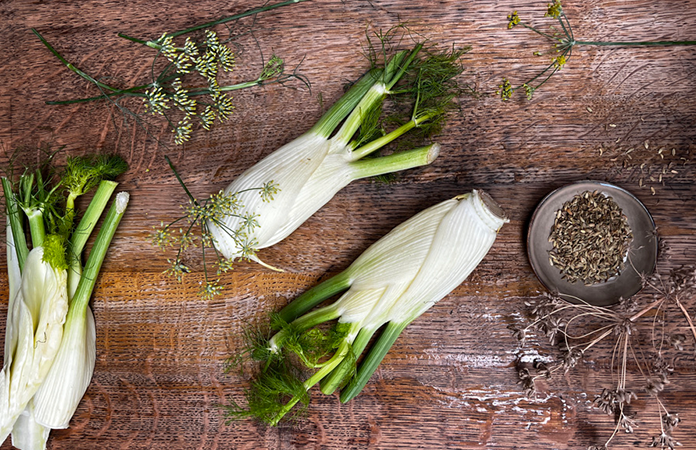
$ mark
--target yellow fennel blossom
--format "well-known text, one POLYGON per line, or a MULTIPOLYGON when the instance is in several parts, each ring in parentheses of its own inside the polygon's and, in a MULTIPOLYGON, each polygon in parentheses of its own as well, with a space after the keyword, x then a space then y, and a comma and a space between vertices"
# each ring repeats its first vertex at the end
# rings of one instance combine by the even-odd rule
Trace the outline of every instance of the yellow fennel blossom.
POLYGON ((507 16, 508 20, 509 20, 507 28, 511 29, 520 23, 520 19, 518 14, 517 11, 513 11, 512 13, 507 16))
MULTIPOLYGON (((98 96, 57 101, 49 104, 72 104, 108 98, 113 102, 120 98, 134 96, 142 98, 149 113, 164 116, 171 128, 175 145, 182 145, 191 139, 195 119, 199 120, 203 129, 210 130, 216 118, 222 122, 229 119, 233 109, 231 98, 221 92, 250 88, 272 83, 284 83, 292 79, 299 79, 309 88, 309 81, 295 70, 291 73, 284 73, 284 60, 274 55, 255 78, 221 87, 217 79, 218 73, 232 71, 235 66, 235 54, 229 42, 237 37, 232 35, 222 40, 212 28, 266 11, 308 0, 283 0, 273 4, 269 4, 171 33, 164 33, 156 40, 145 40, 119 33, 119 37, 147 47, 157 52, 152 62, 151 83, 121 89, 97 80, 70 63, 61 55, 35 29, 31 30, 51 52, 72 71, 99 87, 102 94, 98 96), (181 35, 205 30, 197 41, 188 36, 183 44, 175 42, 181 35), (168 64, 158 64, 158 58, 166 59, 168 64), (155 69, 162 67, 162 71, 157 74, 155 69), (197 76, 202 77, 205 81, 195 80, 197 76), (200 106, 194 98, 202 100, 200 106)), ((118 102, 124 116, 134 118, 138 125, 148 130, 153 121, 143 119, 138 113, 118 102)))
POLYGON ((552 59, 552 62, 554 66, 557 70, 561 70, 564 65, 566 64, 567 60, 566 55, 564 54, 552 59))
POLYGON ((526 94, 528 100, 531 100, 533 97, 533 93, 534 95, 535 88, 525 83, 523 86, 525 90, 525 94, 526 94))
POLYGON ((510 82, 507 78, 503 78, 503 83, 498 86, 499 90, 496 91, 496 94, 500 96, 503 101, 506 101, 510 99, 514 91, 510 82))
POLYGON ((545 17, 550 17, 558 19, 561 15, 563 11, 562 6, 560 0, 554 0, 554 2, 548 5, 548 8, 545 17))
MULTIPOLYGON (((570 59, 574 47, 579 45, 584 46, 655 46, 696 45, 696 41, 692 40, 672 41, 635 41, 629 42, 591 41, 576 39, 570 22, 564 11, 560 0, 551 0, 543 17, 550 17, 552 22, 558 22, 551 25, 550 30, 544 30, 521 21, 515 10, 507 16, 509 29, 519 25, 530 30, 549 41, 558 56, 553 58, 538 72, 523 83, 513 87, 504 82, 496 93, 500 95, 503 100, 508 100, 515 91, 524 89, 527 98, 531 100, 535 92, 552 78, 554 74, 561 70, 570 59)), ((534 51, 533 56, 540 56, 546 52, 534 51)))

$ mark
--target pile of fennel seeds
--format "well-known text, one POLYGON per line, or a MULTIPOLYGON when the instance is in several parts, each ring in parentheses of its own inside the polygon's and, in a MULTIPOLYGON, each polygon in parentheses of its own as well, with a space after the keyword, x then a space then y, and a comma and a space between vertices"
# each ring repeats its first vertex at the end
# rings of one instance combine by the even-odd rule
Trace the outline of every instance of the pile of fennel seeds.
POLYGON ((549 238, 553 247, 549 254, 550 263, 560 271, 563 278, 572 283, 583 282, 586 286, 604 282, 620 274, 625 265, 625 261, 633 236, 626 217, 619 206, 612 198, 597 191, 585 191, 568 201, 557 211, 549 238))

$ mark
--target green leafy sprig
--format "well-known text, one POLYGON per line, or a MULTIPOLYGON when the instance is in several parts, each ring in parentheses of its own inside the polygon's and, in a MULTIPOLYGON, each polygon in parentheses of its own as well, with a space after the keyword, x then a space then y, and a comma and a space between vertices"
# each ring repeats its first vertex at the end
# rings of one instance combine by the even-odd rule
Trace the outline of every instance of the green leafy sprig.
POLYGON ((200 297, 209 301, 222 291, 219 277, 232 269, 234 260, 225 258, 215 247, 215 240, 207 225, 213 223, 230 235, 243 251, 242 260, 249 260, 255 256, 257 243, 255 239, 250 237, 259 224, 254 213, 240 214, 244 207, 238 196, 244 192, 257 191, 264 202, 272 201, 274 195, 279 192, 278 186, 271 180, 260 187, 232 193, 227 193, 221 190, 204 200, 197 200, 188 189, 179 175, 170 159, 164 156, 189 199, 188 205, 181 205, 185 214, 168 224, 161 223, 160 227, 155 227, 151 237, 153 245, 165 251, 172 247, 177 247, 176 258, 166 260, 171 265, 164 273, 182 283, 184 275, 192 271, 184 262, 185 252, 191 248, 201 246, 204 275, 204 281, 199 290, 200 297), (226 227, 223 221, 227 216, 236 216, 242 219, 237 230, 226 227), (216 266, 215 277, 209 265, 216 266), (214 258, 210 261, 211 250, 214 258))
POLYGON ((235 55, 228 45, 229 41, 221 41, 217 33, 209 28, 267 11, 307 0, 288 0, 272 4, 172 33, 166 33, 156 40, 143 40, 119 33, 119 37, 144 45, 157 51, 152 63, 150 83, 126 88, 114 87, 96 79, 66 60, 36 29, 31 29, 46 47, 69 69, 100 89, 100 96, 58 101, 46 101, 50 105, 63 105, 103 100, 107 100, 118 106, 125 115, 134 117, 138 123, 144 126, 145 120, 125 106, 121 100, 132 97, 141 97, 149 114, 164 116, 172 131, 175 144, 180 145, 188 141, 192 135, 196 119, 205 130, 210 130, 215 121, 222 123, 232 115, 234 108, 229 92, 271 83, 283 84, 295 78, 309 87, 309 81, 295 69, 292 73, 286 73, 283 59, 275 55, 265 62, 258 76, 254 79, 229 85, 220 85, 218 81, 219 72, 231 72, 235 66, 235 55), (204 29, 201 39, 197 41, 188 36, 183 43, 176 44, 176 37, 204 29), (167 59, 167 64, 157 73, 156 69, 159 57, 167 59), (206 87, 200 87, 202 77, 206 87), (192 75, 198 75, 198 79, 190 79, 192 75))
MULTIPOLYGON (((404 24, 399 24, 385 31, 366 32, 366 43, 363 52, 373 69, 388 66, 389 58, 408 42, 420 42, 417 57, 397 69, 402 72, 397 78, 398 82, 391 86, 388 98, 390 104, 376 103, 369 109, 363 111, 361 124, 353 145, 357 149, 363 147, 359 151, 368 153, 366 159, 383 157, 382 150, 374 151, 372 145, 385 145, 382 140, 393 142, 383 150, 398 152, 426 145, 436 135, 440 133, 447 119, 446 113, 458 107, 454 100, 465 94, 476 95, 475 90, 459 78, 466 71, 461 62, 461 57, 472 49, 468 46, 443 50, 433 45, 424 37, 417 35, 404 24)), ((398 177, 396 173, 389 173, 372 178, 379 182, 389 183, 398 177)))
MULTIPOLYGON (((527 98, 531 100, 535 92, 567 64, 573 54, 573 47, 585 45, 600 46, 671 46, 696 45, 696 41, 640 41, 634 42, 590 41, 576 40, 570 23, 564 11, 560 0, 554 0, 548 6, 544 17, 549 17, 558 21, 545 32, 527 23, 523 22, 516 11, 508 15, 508 24, 506 28, 510 29, 521 26, 542 36, 552 43, 555 55, 543 70, 522 84, 515 86, 505 77, 495 93, 504 101, 509 100, 516 91, 523 90, 527 98)), ((536 51, 534 56, 543 56, 542 52, 536 51)))
MULTIPOLYGON (((329 364, 331 355, 341 347, 345 337, 350 331, 350 323, 334 323, 329 329, 313 328, 307 329, 293 325, 282 319, 279 314, 271 314, 271 330, 264 332, 259 329, 248 331, 245 335, 245 346, 238 356, 228 360, 227 371, 238 369, 242 374, 244 365, 250 361, 260 363, 260 369, 245 392, 246 406, 241 405, 233 399, 223 407, 229 422, 245 418, 254 418, 273 426, 277 425, 281 418, 295 419, 305 415, 310 401, 309 389, 320 379, 315 375, 306 380, 306 371, 319 370, 329 364)), ((346 380, 354 374, 356 367, 356 359, 350 347, 347 360, 352 368, 344 374, 346 380)))

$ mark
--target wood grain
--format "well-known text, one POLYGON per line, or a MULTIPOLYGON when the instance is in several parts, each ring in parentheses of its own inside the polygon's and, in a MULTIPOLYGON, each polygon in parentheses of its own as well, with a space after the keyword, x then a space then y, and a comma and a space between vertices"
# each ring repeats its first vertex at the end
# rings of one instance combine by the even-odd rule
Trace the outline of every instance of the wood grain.
MULTIPOLYGON (((524 324, 524 303, 543 294, 526 258, 525 233, 534 206, 550 191, 574 180, 595 179, 617 183, 635 193, 652 213, 666 246, 659 263, 661 271, 693 263, 696 252, 695 146, 696 138, 696 50, 692 47, 656 48, 578 48, 568 65, 529 101, 518 96, 506 103, 492 94, 504 76, 520 82, 540 69, 546 60, 531 53, 548 47, 528 30, 506 30, 506 16, 513 10, 538 24, 544 20, 545 2, 495 1, 315 0, 258 16, 252 33, 239 36, 238 68, 225 81, 234 82, 252 77, 261 65, 261 55, 278 54, 312 81, 311 91, 296 83, 287 88, 275 85, 236 93, 234 119, 208 132, 199 129, 184 147, 174 147, 167 125, 159 122, 147 132, 124 118, 115 106, 104 102, 48 107, 44 101, 98 95, 98 91, 61 65, 28 30, 34 26, 68 59, 95 77, 123 87, 148 81, 153 52, 116 37, 117 32, 150 38, 243 10, 262 2, 40 1, 6 0, 0 4, 0 43, 5 59, 0 68, 0 166, 6 167, 11 150, 24 145, 23 161, 38 158, 37 145, 66 146, 62 157, 96 150, 117 152, 129 162, 130 170, 122 177, 121 188, 131 193, 131 202, 106 260, 92 301, 97 323, 97 362, 93 380, 68 430, 53 431, 50 449, 583 449, 602 442, 613 432, 613 420, 591 406, 594 395, 610 385, 611 345, 600 346, 572 373, 548 382, 539 396, 527 398, 517 382, 515 360, 521 351, 529 360, 547 351, 542 338, 520 351, 507 325, 524 324), (463 98, 439 138, 443 153, 432 166, 405 172, 391 185, 360 181, 348 186, 285 241, 261 252, 261 258, 287 271, 279 274, 245 262, 224 278, 225 294, 207 303, 197 298, 200 269, 180 285, 162 276, 167 257, 148 243, 151 227, 177 217, 185 197, 162 157, 168 153, 197 197, 218 191, 255 162, 308 129, 341 94, 343 84, 358 77, 368 66, 361 53, 366 27, 383 30, 402 22, 443 46, 472 45, 465 57, 466 80, 483 95, 463 98), (238 348, 241 330, 331 274, 337 273, 386 232, 422 209, 473 188, 483 188, 500 202, 511 218, 488 256, 465 283, 407 328, 362 394, 347 405, 314 391, 307 421, 271 429, 253 422, 225 424, 217 405, 242 397, 246 379, 222 372, 227 358, 238 348), (649 181, 672 163, 663 183, 649 181)), ((588 1, 564 5, 577 37, 587 40, 696 39, 696 1, 588 1)), ((661 399, 684 420, 674 433, 685 448, 696 448, 696 365, 692 344, 680 360, 661 399)), ((612 449, 645 448, 659 431, 656 405, 641 391, 635 405, 641 425, 633 435, 619 434, 612 442, 612 449)), ((0 299, 9 296, 5 275, 0 278, 0 299)), ((188 255, 192 267, 200 268, 200 254, 188 255)), ((640 379, 638 368, 631 367, 630 379, 640 379)), ((6 316, 7 301, 1 301, 0 317, 6 316)), ((128 105, 143 113, 137 100, 128 105)), ((0 269, 6 273, 4 251, 0 269)))

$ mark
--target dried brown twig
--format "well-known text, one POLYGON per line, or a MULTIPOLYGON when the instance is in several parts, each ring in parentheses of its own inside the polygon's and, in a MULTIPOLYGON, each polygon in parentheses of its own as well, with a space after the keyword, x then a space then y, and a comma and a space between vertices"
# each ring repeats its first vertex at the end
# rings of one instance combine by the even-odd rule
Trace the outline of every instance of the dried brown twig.
POLYGON ((519 382, 529 397, 535 393, 539 379, 550 379, 556 374, 572 371, 591 349, 601 343, 612 346, 611 376, 612 386, 595 395, 593 406, 613 417, 615 425, 613 432, 603 443, 588 449, 606 449, 621 429, 631 434, 638 425, 637 413, 631 412, 631 403, 643 393, 655 402, 660 418, 660 433, 652 438, 651 447, 671 450, 681 445, 673 436, 674 429, 681 421, 678 415, 670 411, 660 398, 660 394, 670 382, 669 378, 674 369, 672 362, 677 359, 673 353, 694 352, 694 347, 687 344, 687 339, 696 344, 696 328, 689 311, 696 306, 696 268, 690 266, 674 270, 667 277, 657 273, 643 277, 643 290, 639 296, 624 300, 613 308, 593 306, 577 298, 577 303, 570 303, 555 295, 546 295, 536 302, 526 304, 530 309, 531 323, 522 328, 511 327, 521 346, 525 346, 530 333, 539 332, 547 337, 550 344, 558 348, 560 354, 554 361, 546 363, 537 358, 531 366, 518 361, 519 382), (674 329, 667 317, 675 312, 682 317, 691 335, 691 339, 674 329), (628 366, 635 366, 639 369, 642 386, 634 381, 629 387, 628 366))

